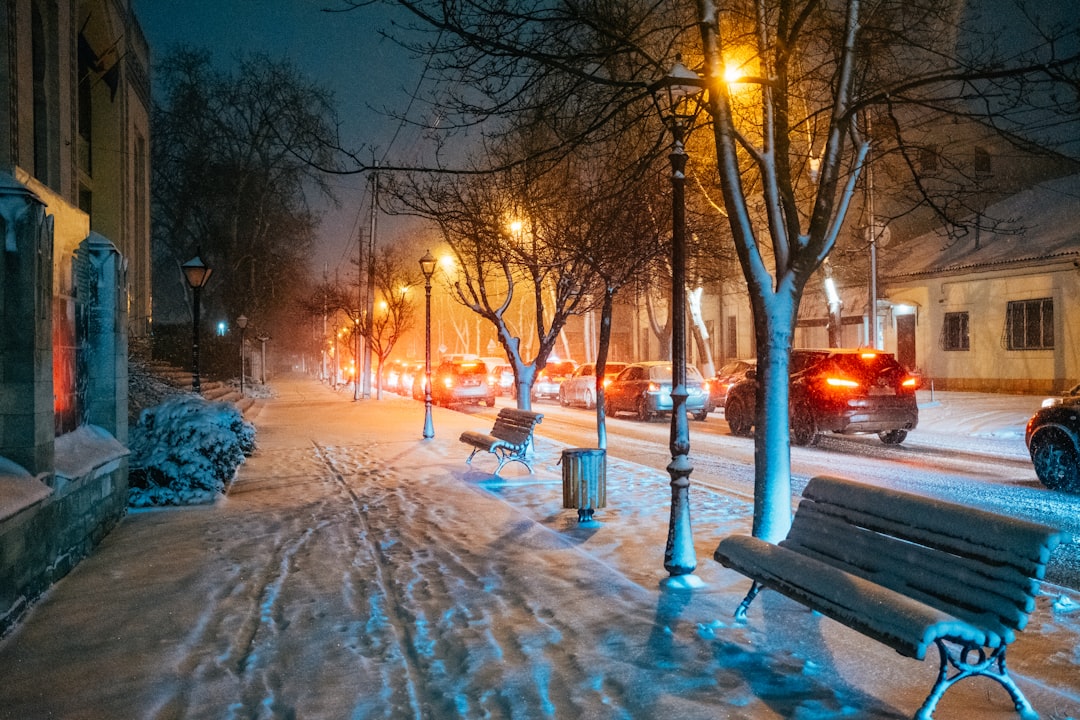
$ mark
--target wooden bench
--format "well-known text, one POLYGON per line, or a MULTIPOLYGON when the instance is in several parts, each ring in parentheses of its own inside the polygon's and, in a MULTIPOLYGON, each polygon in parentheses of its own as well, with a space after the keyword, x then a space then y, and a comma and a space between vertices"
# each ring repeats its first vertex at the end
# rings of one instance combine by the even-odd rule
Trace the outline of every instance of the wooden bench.
POLYGON ((1050 527, 893 490, 877 488, 833 477, 814 477, 806 487, 787 538, 776 545, 746 535, 723 538, 713 556, 718 562, 751 578, 754 584, 734 615, 745 622, 747 608, 762 587, 769 588, 895 649, 899 654, 922 660, 932 642, 939 649, 940 667, 936 683, 915 718, 929 720, 945 690, 964 677, 980 675, 994 679, 1006 689, 1024 719, 1038 717, 1009 675, 1005 663, 1006 649, 1034 609, 1038 586, 1053 548, 1068 536, 1050 527))
POLYGON ((533 431, 536 425, 541 422, 543 414, 512 408, 503 408, 499 412, 490 434, 472 431, 464 431, 458 439, 474 448, 465 462, 470 465, 476 452, 485 451, 494 454, 498 459, 498 466, 494 474, 498 475, 503 466, 509 462, 516 461, 526 466, 531 474, 532 468, 526 456, 531 444, 533 431))

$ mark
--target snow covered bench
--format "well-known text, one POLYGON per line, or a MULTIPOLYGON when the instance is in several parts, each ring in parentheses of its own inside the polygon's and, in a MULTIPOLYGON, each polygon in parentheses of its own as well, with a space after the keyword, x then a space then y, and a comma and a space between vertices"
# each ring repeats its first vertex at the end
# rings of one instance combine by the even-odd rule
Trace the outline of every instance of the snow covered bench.
POLYGON ((1038 717, 1009 675, 1005 663, 1006 648, 1034 610, 1038 586, 1054 546, 1068 538, 1053 528, 919 496, 831 477, 814 477, 806 487, 787 538, 777 546, 746 535, 723 538, 713 556, 718 562, 751 578, 754 584, 734 615, 744 621, 747 608, 762 587, 771 588, 910 657, 923 660, 930 643, 937 644, 941 663, 937 680, 915 719, 929 720, 944 692, 958 680, 977 674, 995 679, 1008 691, 1023 719, 1038 717))
POLYGON ((494 474, 497 475, 504 465, 513 461, 519 462, 527 467, 531 474, 532 468, 526 457, 532 438, 534 428, 543 418, 543 414, 512 408, 503 408, 499 412, 493 428, 489 434, 472 431, 464 431, 458 439, 474 448, 465 462, 470 465, 474 455, 481 451, 490 452, 498 457, 498 466, 494 474))

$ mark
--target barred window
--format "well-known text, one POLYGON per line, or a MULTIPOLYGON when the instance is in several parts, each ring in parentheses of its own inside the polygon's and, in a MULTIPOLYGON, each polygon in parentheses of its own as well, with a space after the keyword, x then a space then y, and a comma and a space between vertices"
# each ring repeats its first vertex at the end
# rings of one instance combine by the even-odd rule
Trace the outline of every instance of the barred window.
POLYGON ((1006 346, 1007 350, 1053 349, 1054 345, 1053 318, 1053 298, 1043 298, 1031 300, 1012 301, 1007 304, 1006 333, 1006 346))
POLYGON ((969 328, 969 313, 965 312, 946 312, 944 319, 942 348, 947 351, 965 351, 970 350, 969 328))

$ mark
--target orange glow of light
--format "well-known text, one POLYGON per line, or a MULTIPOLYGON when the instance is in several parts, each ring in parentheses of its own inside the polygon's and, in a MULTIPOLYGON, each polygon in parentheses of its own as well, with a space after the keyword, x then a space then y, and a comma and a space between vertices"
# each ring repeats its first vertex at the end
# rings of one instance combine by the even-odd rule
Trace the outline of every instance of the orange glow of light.
POLYGON ((850 389, 859 387, 858 383, 852 380, 846 378, 832 377, 828 377, 826 380, 826 384, 832 387, 850 389))
POLYGON ((919 380, 915 377, 907 377, 901 384, 902 387, 907 388, 917 389, 919 385, 919 380))

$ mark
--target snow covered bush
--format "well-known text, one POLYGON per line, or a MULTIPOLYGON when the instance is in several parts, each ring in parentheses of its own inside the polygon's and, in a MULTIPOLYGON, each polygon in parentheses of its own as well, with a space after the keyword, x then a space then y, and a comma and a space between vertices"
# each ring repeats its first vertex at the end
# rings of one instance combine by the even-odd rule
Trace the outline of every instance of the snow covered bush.
POLYGON ((232 478, 237 468, 255 449, 255 427, 244 420, 236 406, 226 402, 210 402, 197 395, 178 395, 141 412, 138 423, 130 431, 129 507, 209 503, 224 490, 226 482, 232 478))

